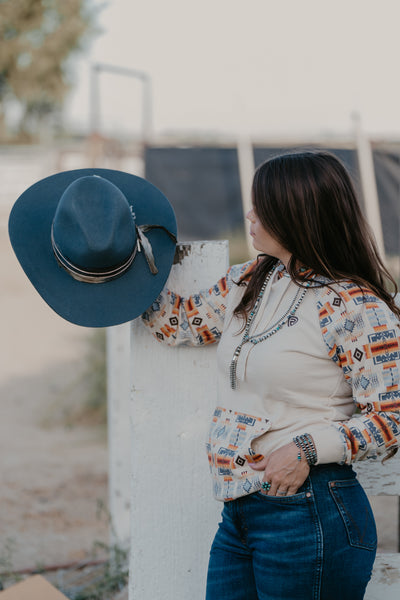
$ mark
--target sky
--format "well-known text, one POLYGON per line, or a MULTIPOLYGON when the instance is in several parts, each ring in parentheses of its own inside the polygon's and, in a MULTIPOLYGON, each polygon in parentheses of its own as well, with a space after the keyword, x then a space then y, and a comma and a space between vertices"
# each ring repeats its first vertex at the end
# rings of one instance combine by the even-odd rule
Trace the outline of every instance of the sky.
MULTIPOLYGON (((91 116, 90 79, 93 64, 110 65, 145 72, 151 80, 151 127, 154 134, 189 133, 235 137, 257 137, 303 135, 351 135, 354 130, 353 114, 358 112, 364 131, 374 137, 400 138, 400 80, 399 76, 400 48, 400 0, 205 0, 108 0, 97 16, 102 32, 91 42, 88 51, 75 60, 75 86, 67 102, 66 117, 70 124, 89 129, 91 116)), ((103 69, 99 77, 99 129, 105 133, 140 132, 143 116, 143 85, 140 79, 108 73, 103 69)), ((91 0, 97 5, 102 0, 91 0)))

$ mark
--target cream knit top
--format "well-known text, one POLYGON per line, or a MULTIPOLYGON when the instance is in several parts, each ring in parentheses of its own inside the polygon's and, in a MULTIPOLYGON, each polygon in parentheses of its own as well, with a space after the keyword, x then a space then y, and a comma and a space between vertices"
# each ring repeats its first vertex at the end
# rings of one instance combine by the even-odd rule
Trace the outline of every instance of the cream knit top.
MULTIPOLYGON (((309 288, 293 319, 288 320, 283 327, 268 339, 257 344, 244 343, 237 362, 237 389, 231 389, 229 369, 235 349, 242 340, 242 323, 233 313, 246 288, 235 284, 243 275, 252 271, 255 265, 254 261, 230 268, 226 276, 210 289, 185 299, 166 289, 143 316, 143 321, 160 341, 173 345, 185 343, 196 345, 218 342, 218 376, 217 406, 212 417, 207 448, 215 495, 218 500, 228 500, 257 491, 261 488, 262 472, 252 470, 247 461, 257 455, 266 455, 291 441, 295 435, 308 433, 313 436, 319 464, 336 462, 342 464, 377 456, 400 444, 400 344, 398 319, 379 298, 351 283, 309 288)), ((299 288, 279 262, 268 284, 251 327, 251 336, 263 332, 285 314, 299 288)))

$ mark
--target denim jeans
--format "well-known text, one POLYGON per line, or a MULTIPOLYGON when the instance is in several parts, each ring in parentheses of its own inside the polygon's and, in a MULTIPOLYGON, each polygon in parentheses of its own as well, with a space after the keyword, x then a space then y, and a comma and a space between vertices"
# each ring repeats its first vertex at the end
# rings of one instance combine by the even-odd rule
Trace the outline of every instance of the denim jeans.
POLYGON ((361 600, 370 577, 376 552, 377 538, 374 518, 368 500, 351 467, 332 464, 313 467, 304 485, 292 496, 268 496, 258 492, 224 503, 222 518, 211 549, 207 583, 206 600, 361 600))

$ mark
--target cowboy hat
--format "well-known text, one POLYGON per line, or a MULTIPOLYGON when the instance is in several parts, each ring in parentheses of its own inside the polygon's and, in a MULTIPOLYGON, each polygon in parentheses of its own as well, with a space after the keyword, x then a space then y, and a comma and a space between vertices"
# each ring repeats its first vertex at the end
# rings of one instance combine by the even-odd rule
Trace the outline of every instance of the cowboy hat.
POLYGON ((172 207, 160 190, 142 178, 120 171, 105 169, 79 169, 55 174, 34 184, 21 195, 13 206, 9 220, 9 234, 13 249, 26 275, 47 304, 64 319, 76 324, 89 327, 103 327, 115 325, 132 320, 145 311, 157 297, 165 284, 173 262, 176 242, 176 220, 172 207))

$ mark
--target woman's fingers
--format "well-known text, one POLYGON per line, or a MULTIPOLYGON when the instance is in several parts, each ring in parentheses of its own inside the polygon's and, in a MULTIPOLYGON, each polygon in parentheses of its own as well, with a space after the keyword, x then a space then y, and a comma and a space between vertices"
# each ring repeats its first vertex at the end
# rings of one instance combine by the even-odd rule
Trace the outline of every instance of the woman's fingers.
POLYGON ((264 471, 266 467, 268 459, 264 457, 263 459, 256 462, 251 462, 249 459, 248 463, 250 467, 254 470, 259 471, 264 471))
POLYGON ((293 443, 289 443, 270 454, 268 458, 264 458, 256 463, 250 463, 250 466, 257 471, 264 471, 262 487, 261 492, 270 496, 285 496, 295 494, 299 488, 303 484, 309 473, 309 467, 304 456, 300 461, 297 447, 293 443))

